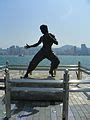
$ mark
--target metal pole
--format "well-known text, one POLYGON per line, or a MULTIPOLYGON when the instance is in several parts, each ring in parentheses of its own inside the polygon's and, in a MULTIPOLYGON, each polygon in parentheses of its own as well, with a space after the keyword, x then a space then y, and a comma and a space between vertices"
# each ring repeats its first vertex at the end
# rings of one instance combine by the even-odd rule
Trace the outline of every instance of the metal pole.
POLYGON ((6 68, 8 68, 9 64, 8 60, 7 62, 6 60, 6 68))
POLYGON ((65 70, 64 76, 63 87, 63 91, 64 89, 63 94, 63 109, 62 113, 63 111, 62 116, 62 120, 68 120, 68 111, 69 97, 69 90, 68 92, 69 88, 69 85, 68 80, 69 82, 69 77, 68 70, 65 70))
POLYGON ((7 67, 5 70, 5 75, 6 75, 5 79, 6 77, 5 84, 5 89, 6 87, 5 92, 5 101, 6 113, 6 117, 9 118, 11 117, 11 109, 10 96, 10 92, 9 79, 10 79, 9 76, 9 71, 7 67))
POLYGON ((79 81, 81 78, 80 66, 80 60, 78 63, 78 76, 77 77, 79 81))

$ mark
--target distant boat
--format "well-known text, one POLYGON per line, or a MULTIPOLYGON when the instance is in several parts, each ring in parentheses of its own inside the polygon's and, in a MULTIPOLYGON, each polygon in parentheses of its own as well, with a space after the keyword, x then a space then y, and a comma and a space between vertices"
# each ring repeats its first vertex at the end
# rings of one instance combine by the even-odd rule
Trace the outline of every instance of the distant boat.
POLYGON ((17 55, 23 57, 25 55, 22 54, 17 55))

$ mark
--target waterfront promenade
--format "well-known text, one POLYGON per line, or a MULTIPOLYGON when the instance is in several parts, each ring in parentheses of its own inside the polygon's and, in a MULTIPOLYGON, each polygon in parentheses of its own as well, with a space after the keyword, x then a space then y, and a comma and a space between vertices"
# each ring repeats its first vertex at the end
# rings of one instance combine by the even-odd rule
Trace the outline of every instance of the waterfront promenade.
MULTIPOLYGON (((11 116, 10 120, 61 120, 62 118, 62 103, 56 102, 55 102, 54 106, 52 103, 48 102, 39 102, 33 101, 35 102, 18 102, 16 107, 13 103, 12 106, 12 118, 11 116)), ((69 93, 69 115, 69 119, 67 120, 89 120, 90 118, 90 100, 87 100, 87 99, 86 95, 82 92, 78 93, 76 92, 74 93, 69 93)), ((63 79, 63 71, 57 71, 57 74, 55 78, 51 78, 48 73, 48 71, 34 71, 32 74, 31 78, 34 79, 43 79, 41 80, 53 79, 57 80, 59 79, 63 79)), ((4 94, 4 92, 2 91, 0 91, 0 119, 2 119, 5 115, 5 108, 4 104, 1 101, 1 99, 4 94)), ((21 75, 22 77, 23 72, 24 71, 10 71, 10 78, 20 78, 21 75)), ((75 72, 70 72, 70 79, 76 79, 76 75, 75 72)), ((85 80, 85 78, 89 78, 90 76, 86 75, 87 74, 82 74, 82 76, 85 80)), ((0 76, 2 77, 3 75, 2 73, 0 76)), ((78 87, 76 86, 75 86, 73 87, 78 87)), ((72 87, 71 85, 70 87, 72 87)))

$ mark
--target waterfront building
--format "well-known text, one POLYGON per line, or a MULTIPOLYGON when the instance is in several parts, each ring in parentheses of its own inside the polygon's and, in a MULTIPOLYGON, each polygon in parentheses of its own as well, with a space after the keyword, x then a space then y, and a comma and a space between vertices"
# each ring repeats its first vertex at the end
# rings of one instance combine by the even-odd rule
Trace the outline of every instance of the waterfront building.
POLYGON ((81 44, 81 55, 87 55, 88 53, 88 49, 85 44, 81 44))

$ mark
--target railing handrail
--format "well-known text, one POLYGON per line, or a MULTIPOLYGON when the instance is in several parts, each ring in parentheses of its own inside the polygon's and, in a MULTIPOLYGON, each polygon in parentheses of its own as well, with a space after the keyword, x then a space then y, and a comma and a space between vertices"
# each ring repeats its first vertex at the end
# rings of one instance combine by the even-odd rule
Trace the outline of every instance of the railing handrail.
POLYGON ((90 71, 90 69, 86 67, 82 66, 80 66, 81 68, 86 70, 89 71, 90 71))
MULTIPOLYGON (((65 71, 63 70, 68 69, 70 71, 75 71, 76 73, 77 79, 81 79, 82 75, 81 76, 81 72, 83 72, 89 75, 90 75, 90 69, 82 66, 81 65, 80 61, 79 60, 77 65, 59 65, 58 69, 56 70, 58 71, 65 71)), ((11 70, 26 70, 28 67, 28 65, 17 65, 13 64, 15 65, 11 65, 7 62, 9 61, 6 62, 6 67, 8 67, 10 71, 11 70)), ((41 71, 45 70, 49 70, 50 66, 44 66, 40 65, 36 67, 35 70, 43 70, 41 71)), ((56 75, 56 71, 55 69, 54 72, 55 76, 56 75)), ((32 72, 31 73, 32 75, 32 72)))
MULTIPOLYGON (((57 69, 57 71, 64 71, 67 67, 69 71, 78 71, 78 75, 77 78, 80 79, 80 72, 83 72, 89 75, 90 75, 90 69, 86 68, 87 67, 82 67, 80 64, 79 62, 79 65, 60 65, 57 69)), ((11 70, 26 70, 28 66, 29 65, 8 65, 8 68, 11 70)), ((49 67, 51 66, 40 66, 40 65, 36 67, 35 70, 49 70, 49 67)))
MULTIPOLYGON (((71 71, 77 71, 78 65, 60 65, 57 69, 57 71, 63 71, 67 68, 71 71)), ((9 70, 26 70, 28 67, 28 65, 8 65, 9 70)), ((42 66, 40 65, 36 67, 35 70, 49 70, 50 66, 42 66)))
POLYGON ((80 72, 83 72, 89 75, 90 75, 90 71, 89 71, 85 69, 81 69, 83 68, 79 69, 82 71, 80 72))
MULTIPOLYGON (((78 67, 78 65, 59 65, 59 67, 78 67)), ((20 65, 10 64, 7 66, 27 66, 29 65, 24 65, 26 64, 22 65, 23 64, 20 65)), ((40 65, 37 67, 50 67, 49 65, 45 66, 47 65, 43 66, 45 65, 40 65)))
POLYGON ((0 65, 0 72, 1 72, 5 71, 6 65, 2 65, 1 67, 0 65))
POLYGON ((5 67, 6 69, 6 65, 0 65, 0 70, 4 69, 5 67))

